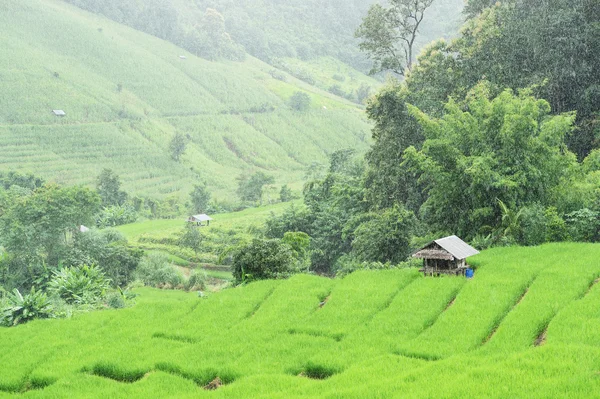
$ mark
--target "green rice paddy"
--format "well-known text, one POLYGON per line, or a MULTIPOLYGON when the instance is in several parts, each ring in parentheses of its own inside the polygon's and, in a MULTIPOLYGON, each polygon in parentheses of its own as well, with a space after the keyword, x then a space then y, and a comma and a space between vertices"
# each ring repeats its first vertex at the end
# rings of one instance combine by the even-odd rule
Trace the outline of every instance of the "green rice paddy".
POLYGON ((459 398, 472 397, 511 398, 590 398, 600 393, 600 291, 600 245, 563 243, 531 248, 501 248, 489 250, 469 260, 476 268, 474 280, 459 277, 425 278, 415 269, 357 272, 339 280, 299 274, 288 280, 262 281, 199 298, 195 293, 138 289, 137 303, 131 308, 78 315, 68 320, 35 321, 15 328, 0 329, 0 398, 54 398, 135 397, 144 398, 185 397, 244 398, 459 398), (219 377, 222 384, 212 391, 203 388, 219 377))

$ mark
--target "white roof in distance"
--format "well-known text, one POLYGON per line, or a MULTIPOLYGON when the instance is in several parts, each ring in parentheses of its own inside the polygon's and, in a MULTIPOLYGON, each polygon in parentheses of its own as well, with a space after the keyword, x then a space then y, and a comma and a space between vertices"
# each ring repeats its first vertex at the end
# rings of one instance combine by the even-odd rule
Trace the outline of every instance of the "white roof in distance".
POLYGON ((53 113, 57 116, 64 116, 67 114, 62 110, 53 110, 53 113))
POLYGON ((192 218, 198 221, 208 221, 213 220, 212 218, 205 214, 198 214, 200 215, 196 215, 192 216, 192 218))

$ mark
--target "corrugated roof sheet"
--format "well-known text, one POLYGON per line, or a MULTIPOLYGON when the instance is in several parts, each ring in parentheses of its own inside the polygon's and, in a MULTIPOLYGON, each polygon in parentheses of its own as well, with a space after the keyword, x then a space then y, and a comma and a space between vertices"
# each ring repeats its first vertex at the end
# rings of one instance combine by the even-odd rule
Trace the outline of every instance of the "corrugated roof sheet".
POLYGON ((53 110, 53 113, 57 116, 64 116, 67 114, 62 110, 53 110))
POLYGON ((208 221, 213 220, 212 218, 205 214, 200 214, 198 215, 194 215, 193 218, 198 221, 208 221))
POLYGON ((474 255, 479 254, 479 251, 472 247, 456 236, 453 235, 433 241, 456 258, 460 260, 474 255))

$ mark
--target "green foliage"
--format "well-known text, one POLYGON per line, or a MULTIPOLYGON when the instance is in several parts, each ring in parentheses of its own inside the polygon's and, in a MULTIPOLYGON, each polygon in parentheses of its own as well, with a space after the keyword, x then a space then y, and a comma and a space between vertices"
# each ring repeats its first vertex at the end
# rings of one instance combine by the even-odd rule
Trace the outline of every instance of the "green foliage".
POLYGON ((360 224, 353 232, 354 238, 352 241, 352 254, 360 261, 376 262, 397 264, 403 261, 410 255, 411 249, 411 237, 415 233, 417 221, 413 213, 400 207, 390 208, 381 213, 372 213, 368 214, 363 217, 366 221, 360 224))
POLYGON ((565 216, 565 220, 568 227, 571 238, 575 241, 594 242, 600 241, 600 213, 586 208, 570 213, 565 216))
POLYGON ((68 233, 73 231, 83 224, 91 225, 94 215, 98 210, 100 203, 100 198, 96 193, 87 188, 75 186, 71 187, 60 187, 56 185, 46 185, 27 196, 19 197, 0 217, 0 233, 4 247, 7 251, 23 260, 28 264, 45 262, 49 264, 57 264, 59 259, 67 244, 68 233))
POLYGON ((293 251, 297 260, 296 270, 308 270, 310 266, 310 242, 311 240, 309 235, 303 232, 295 232, 287 231, 281 240, 284 244, 288 245, 293 251))
POLYGON ((294 199, 294 195, 292 191, 287 185, 283 185, 280 190, 279 195, 281 203, 282 202, 288 202, 294 199))
POLYGON ((193 190, 190 194, 191 206, 191 212, 194 214, 199 214, 208 212, 211 195, 205 183, 200 185, 196 184, 193 190))
POLYGON ((143 282, 146 285, 157 287, 162 287, 166 286, 175 287, 182 285, 184 282, 184 278, 181 272, 172 265, 165 254, 156 252, 150 252, 140 262, 136 272, 136 278, 143 282))
POLYGON ((187 223, 179 239, 178 245, 184 247, 189 248, 193 250, 196 255, 201 247, 203 241, 203 237, 201 233, 199 228, 192 223, 187 223))
POLYGON ((110 169, 104 168, 97 178, 96 185, 96 189, 102 201, 102 205, 105 207, 116 206, 120 206, 124 204, 127 199, 127 193, 120 190, 121 186, 120 177, 110 169))
POLYGON ((41 291, 37 291, 32 287, 28 294, 23 295, 16 289, 11 293, 9 293, 4 307, 2 308, 0 316, 0 325, 9 326, 14 326, 25 323, 34 319, 52 318, 54 314, 52 306, 46 294, 41 291))
POLYGON ((354 35, 361 40, 358 48, 367 53, 374 63, 371 73, 375 73, 390 70, 399 75, 405 75, 405 68, 410 71, 413 61, 413 54, 415 41, 426 10, 432 5, 433 0, 393 0, 388 3, 387 7, 377 3, 372 5, 362 23, 354 35))
MULTIPOLYGON (((563 140, 572 130, 574 115, 567 114, 548 117, 549 105, 546 101, 536 99, 526 90, 515 96, 511 91, 505 91, 495 98, 490 100, 487 93, 487 86, 483 84, 475 87, 466 104, 468 111, 463 111, 452 99, 446 106, 446 114, 440 119, 433 118, 410 106, 411 112, 424 130, 426 139, 420 152, 413 147, 405 151, 405 163, 413 171, 422 173, 421 180, 426 183, 427 200, 421 208, 426 220, 435 229, 450 231, 467 238, 475 235, 481 226, 497 226, 503 217, 492 205, 496 198, 516 209, 537 202, 543 205, 551 205, 554 191, 572 177, 571 170, 575 164, 575 157, 563 148, 563 140)), ((505 217, 506 229, 514 225, 505 217)))
POLYGON ((200 290, 202 291, 206 289, 207 282, 208 278, 206 271, 199 269, 193 269, 185 283, 185 287, 187 291, 196 290, 200 290))
POLYGON ((309 95, 304 92, 296 91, 289 99, 289 105, 293 110, 303 112, 307 111, 310 107, 311 103, 311 99, 309 95))
POLYGON ((253 239, 250 243, 239 247, 233 258, 232 273, 237 284, 256 280, 284 278, 289 276, 293 271, 295 257, 291 247, 280 240, 274 239, 269 240, 253 239))
POLYGON ((411 99, 411 93, 397 82, 391 81, 370 100, 367 107, 367 113, 370 119, 375 123, 372 134, 375 141, 365 157, 368 167, 365 181, 366 195, 371 205, 376 208, 391 208, 397 203, 403 203, 409 209, 417 212, 424 200, 421 186, 418 181, 418 175, 410 171, 408 167, 402 163, 404 156, 404 152, 410 145, 420 149, 424 138, 422 128, 408 110, 406 103, 411 99))
POLYGON ((185 136, 180 133, 176 133, 173 137, 169 143, 169 150, 171 157, 174 161, 179 162, 181 158, 181 156, 185 153, 187 145, 187 141, 185 136))
POLYGON ((138 218, 138 214, 132 206, 128 204, 124 204, 122 205, 114 205, 103 208, 101 212, 96 217, 96 225, 100 228, 114 227, 135 222, 138 218))
POLYGON ((262 201, 263 189, 265 185, 274 184, 274 177, 259 171, 250 176, 244 175, 237 177, 238 183, 237 195, 244 201, 248 201, 253 202, 262 201))
POLYGON ((103 299, 106 291, 110 286, 110 281, 105 275, 100 268, 94 265, 84 265, 82 266, 70 267, 62 268, 58 271, 54 271, 54 275, 48 285, 48 289, 70 304, 76 304, 80 305, 97 303, 103 299))
POLYGON ((305 206, 300 207, 300 208, 293 204, 284 210, 284 212, 279 215, 272 213, 265 223, 265 235, 269 238, 282 238, 286 232, 301 232, 310 233, 311 229, 310 212, 305 206))
POLYGON ((27 174, 23 174, 15 171, 11 171, 7 172, 0 172, 0 187, 2 187, 6 190, 9 190, 11 187, 16 186, 33 191, 43 186, 45 183, 44 179, 31 173, 27 174))
POLYGON ((411 89, 415 92, 422 91, 423 97, 441 103, 448 97, 463 98, 468 90, 483 78, 491 82, 497 92, 507 88, 516 89, 534 86, 538 96, 549 101, 555 114, 577 110, 577 118, 575 122, 580 129, 567 136, 568 147, 582 160, 597 144, 597 120, 599 92, 597 86, 599 77, 598 59, 589 50, 597 48, 600 29, 597 24, 600 11, 592 1, 584 0, 574 2, 559 0, 550 2, 532 1, 501 2, 473 1, 467 6, 467 12, 472 16, 463 27, 460 37, 449 44, 438 45, 420 60, 420 65, 414 69, 409 79, 418 83, 411 89), (563 60, 570 60, 567 68, 563 60))
POLYGON ((125 286, 133 280, 133 274, 137 267, 143 255, 143 251, 139 249, 130 248, 127 241, 124 236, 115 230, 109 229, 98 231, 93 229, 87 232, 75 234, 73 241, 72 247, 66 256, 65 263, 72 266, 81 266, 89 264, 94 264, 100 267, 112 282, 116 286, 125 286))

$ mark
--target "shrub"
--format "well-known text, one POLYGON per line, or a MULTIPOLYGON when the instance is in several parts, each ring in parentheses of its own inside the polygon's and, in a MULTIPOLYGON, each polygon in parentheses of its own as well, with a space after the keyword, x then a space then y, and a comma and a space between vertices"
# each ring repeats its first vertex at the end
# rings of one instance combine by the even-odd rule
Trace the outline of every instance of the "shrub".
POLYGON ((207 275, 205 271, 201 269, 194 269, 191 273, 188 279, 185 284, 185 288, 189 291, 194 290, 206 290, 206 285, 207 275))
POLYGON ((289 101, 290 107, 295 110, 303 112, 308 110, 310 108, 311 100, 310 96, 303 92, 297 91, 290 97, 289 101))
POLYGON ((116 309, 120 309, 125 307, 126 306, 126 302, 124 296, 119 292, 115 291, 110 293, 106 296, 106 304, 111 308, 116 309))
POLYGON ((114 227, 135 222, 137 220, 138 216, 133 206, 126 204, 122 205, 114 205, 106 207, 96 216, 96 223, 99 228, 114 227))
POLYGON ((110 281, 105 275, 100 268, 94 265, 91 266, 83 265, 84 266, 63 268, 53 272, 54 276, 48 285, 49 289, 70 304, 92 304, 96 303, 104 297, 105 292, 110 286, 110 281))
POLYGON ((0 325, 13 326, 27 322, 37 318, 50 318, 54 316, 51 304, 46 294, 40 291, 36 291, 32 286, 30 293, 23 296, 17 289, 7 296, 7 305, 3 307, 0 316, 0 325))
POLYGON ((352 242, 352 252, 357 259, 364 261, 390 262, 397 263, 405 260, 410 253, 411 236, 416 228, 417 221, 413 213, 401 207, 396 207, 380 213, 374 213, 370 214, 368 220, 360 224, 354 232, 354 238, 352 242))
POLYGON ((280 195, 280 201, 283 202, 288 202, 295 198, 294 197, 294 196, 291 189, 286 185, 283 185, 280 190, 279 197, 280 195))
POLYGON ((283 278, 290 275, 296 260, 291 248, 277 239, 269 240, 254 239, 251 243, 239 247, 233 258, 233 276, 237 284, 253 280, 283 278))
POLYGON ((172 265, 169 261, 167 255, 158 252, 156 253, 150 253, 144 258, 141 261, 136 272, 136 277, 146 285, 157 287, 169 286, 174 287, 182 285, 184 282, 184 278, 181 272, 172 265))
POLYGON ((573 240, 578 241, 594 242, 600 240, 600 213, 586 208, 567 214, 565 218, 571 236, 573 240))
POLYGON ((526 246, 533 246, 542 244, 546 241, 547 231, 547 222, 544 207, 538 204, 536 204, 522 208, 520 222, 521 227, 519 237, 519 243, 526 246))

